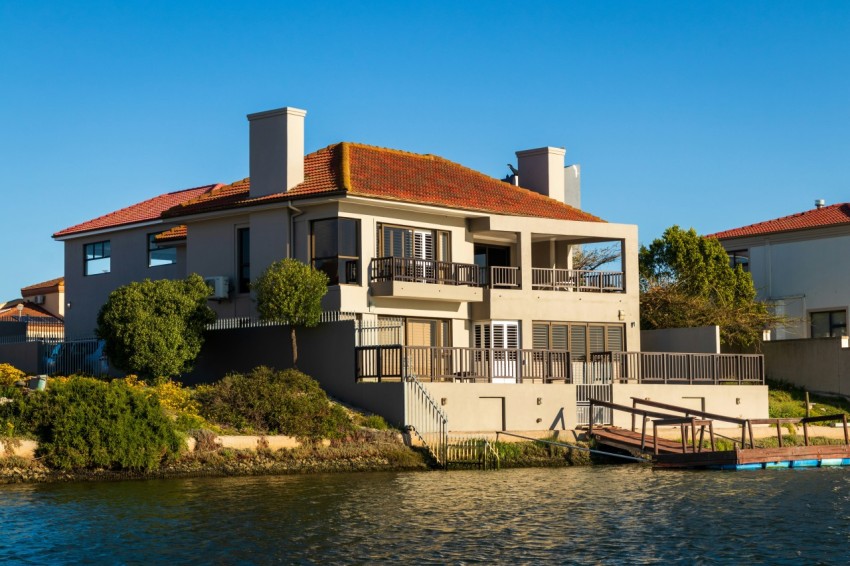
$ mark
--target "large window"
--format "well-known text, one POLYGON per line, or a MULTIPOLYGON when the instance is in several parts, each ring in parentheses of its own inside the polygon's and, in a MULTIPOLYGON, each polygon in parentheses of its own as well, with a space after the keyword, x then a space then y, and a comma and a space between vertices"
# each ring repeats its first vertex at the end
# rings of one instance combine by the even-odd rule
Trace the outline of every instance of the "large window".
POLYGON ((839 337, 847 335, 847 319, 846 310, 838 310, 834 311, 812 312, 810 316, 811 318, 811 338, 839 337))
POLYGON ((152 233, 148 235, 148 266, 151 267, 175 264, 177 261, 177 249, 172 246, 163 246, 157 243, 155 238, 158 233, 152 233))
POLYGON ((111 245, 109 240, 105 241, 87 244, 84 245, 84 275, 88 276, 93 275, 109 273, 111 269, 111 245))
POLYGON ((329 281, 329 285, 348 284, 357 284, 359 280, 359 266, 360 262, 359 243, 359 220, 347 218, 332 218, 312 221, 311 226, 311 263, 314 268, 327 274, 329 281))
POLYGON ((411 258, 443 261, 447 262, 451 261, 451 246, 450 233, 446 231, 413 228, 409 227, 388 225, 380 225, 378 231, 378 254, 383 257, 411 258))
POLYGON ((237 256, 238 280, 237 289, 238 293, 248 293, 250 289, 251 274, 250 269, 250 228, 237 228, 237 256))

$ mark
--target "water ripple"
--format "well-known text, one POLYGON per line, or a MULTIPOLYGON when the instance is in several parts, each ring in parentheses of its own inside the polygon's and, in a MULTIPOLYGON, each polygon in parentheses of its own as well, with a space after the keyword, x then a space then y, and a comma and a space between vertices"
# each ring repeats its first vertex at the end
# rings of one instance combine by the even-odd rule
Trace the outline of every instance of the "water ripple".
POLYGON ((669 564, 842 564, 850 560, 850 473, 842 469, 774 470, 759 472, 656 472, 642 467, 614 466, 610 467, 435 473, 386 473, 5 486, 0 488, 0 562, 25 564, 76 563, 141 564, 164 562, 231 564, 406 563, 429 564, 669 564))

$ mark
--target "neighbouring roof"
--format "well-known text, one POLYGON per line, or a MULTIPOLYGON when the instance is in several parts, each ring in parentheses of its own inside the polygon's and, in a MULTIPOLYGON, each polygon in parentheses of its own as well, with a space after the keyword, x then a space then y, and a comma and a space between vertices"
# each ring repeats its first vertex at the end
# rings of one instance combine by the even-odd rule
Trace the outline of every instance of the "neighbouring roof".
POLYGON ((21 288, 21 293, 23 297, 35 295, 41 295, 63 291, 64 289, 64 276, 50 280, 34 284, 21 288))
POLYGON ((153 239, 158 243, 165 243, 178 241, 186 239, 188 230, 186 225, 179 225, 173 227, 158 234, 153 239))
POLYGON ((49 318, 62 321, 62 318, 56 316, 40 306, 29 301, 16 300, 5 303, 0 307, 0 321, 4 322, 13 321, 18 321, 19 316, 42 319, 49 318), (19 303, 24 305, 23 310, 19 312, 17 306, 19 303))
POLYGON ((157 219, 161 217, 164 211, 180 203, 193 198, 216 187, 218 185, 207 185, 199 187, 167 193, 98 217, 93 219, 70 227, 55 233, 52 237, 59 237, 94 230, 114 227, 157 219))
POLYGON ((846 224, 850 224, 850 203, 841 203, 813 209, 799 213, 738 228, 707 235, 719 239, 726 239, 751 236, 763 235, 832 226, 846 224))
MULTIPOLYGON (((209 185, 166 194, 57 232, 56 237, 161 218, 175 218, 193 214, 317 196, 348 195, 496 214, 594 222, 605 222, 600 218, 561 202, 488 176, 443 158, 428 154, 419 154, 342 141, 307 155, 304 161, 305 181, 288 191, 255 198, 250 198, 250 179, 246 178, 227 185, 209 185)), ((176 227, 157 236, 157 241, 185 238, 185 227, 176 227)))

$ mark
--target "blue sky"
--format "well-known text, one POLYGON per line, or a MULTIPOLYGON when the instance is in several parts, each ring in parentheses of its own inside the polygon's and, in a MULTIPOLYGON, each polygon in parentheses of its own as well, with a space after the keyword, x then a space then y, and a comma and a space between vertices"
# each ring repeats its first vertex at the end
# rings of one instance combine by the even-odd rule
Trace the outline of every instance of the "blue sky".
POLYGON ((20 287, 63 274, 63 245, 50 239, 55 231, 163 192, 244 178, 248 174, 247 113, 289 105, 307 109, 307 151, 345 140, 440 155, 496 177, 504 176, 516 150, 549 145, 567 147, 567 162, 582 165, 583 208, 610 221, 638 224, 641 243, 648 243, 672 223, 707 233, 810 209, 816 197, 831 203, 847 201, 850 158, 850 2, 321 2, 31 2, 0 0, 0 126, 0 167, 5 205, 0 228, 0 301, 17 297, 20 287))

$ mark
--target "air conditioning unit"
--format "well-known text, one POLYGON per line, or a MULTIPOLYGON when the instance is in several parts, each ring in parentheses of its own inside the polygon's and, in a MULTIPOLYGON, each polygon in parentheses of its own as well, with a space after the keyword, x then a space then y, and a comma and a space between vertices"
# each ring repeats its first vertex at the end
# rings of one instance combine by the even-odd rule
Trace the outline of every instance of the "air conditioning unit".
POLYGON ((45 303, 45 295, 35 295, 34 298, 33 302, 36 304, 41 305, 45 303))
POLYGON ((230 288, 229 279, 227 276, 212 276, 203 278, 205 282, 210 288, 211 294, 209 298, 219 300, 227 299, 229 296, 229 292, 230 288))

